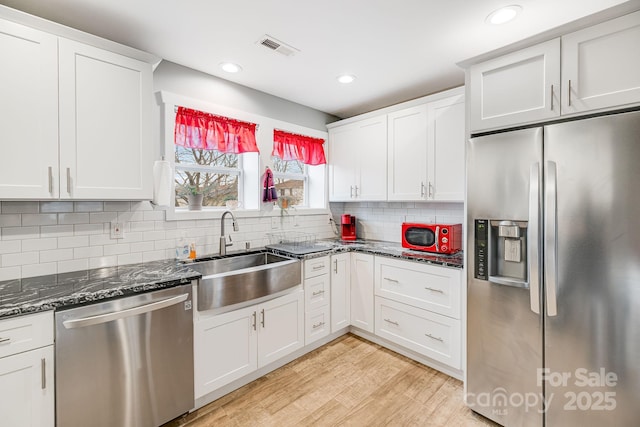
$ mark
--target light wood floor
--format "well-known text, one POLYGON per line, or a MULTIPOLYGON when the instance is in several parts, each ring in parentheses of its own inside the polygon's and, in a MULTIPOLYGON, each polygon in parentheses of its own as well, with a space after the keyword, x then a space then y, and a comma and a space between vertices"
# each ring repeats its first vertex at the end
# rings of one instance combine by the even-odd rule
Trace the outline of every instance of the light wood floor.
POLYGON ((288 426, 498 426, 490 421, 472 412, 463 403, 463 386, 461 382, 448 376, 351 334, 343 336, 186 416, 169 423, 162 427, 288 426))

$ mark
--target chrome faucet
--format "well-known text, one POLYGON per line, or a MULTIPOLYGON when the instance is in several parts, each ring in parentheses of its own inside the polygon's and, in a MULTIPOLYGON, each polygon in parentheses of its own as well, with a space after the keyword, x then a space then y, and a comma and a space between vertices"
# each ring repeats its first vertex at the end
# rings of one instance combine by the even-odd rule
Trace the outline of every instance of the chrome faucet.
POLYGON ((220 248, 220 255, 226 255, 226 249, 228 246, 232 246, 231 236, 229 236, 229 243, 226 242, 225 231, 225 218, 227 214, 231 215, 233 228, 234 231, 239 231, 239 228, 237 224, 236 219, 232 212, 228 210, 222 213, 221 220, 221 225, 220 248))

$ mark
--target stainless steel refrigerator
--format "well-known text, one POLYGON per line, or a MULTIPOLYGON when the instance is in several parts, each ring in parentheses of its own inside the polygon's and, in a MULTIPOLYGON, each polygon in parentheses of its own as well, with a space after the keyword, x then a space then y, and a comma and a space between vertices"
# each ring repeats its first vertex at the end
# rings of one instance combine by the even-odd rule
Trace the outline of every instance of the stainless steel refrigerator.
POLYGON ((601 116, 473 137, 467 145, 467 264, 468 279, 466 403, 471 409, 505 426, 608 426, 640 426, 640 111, 601 116))

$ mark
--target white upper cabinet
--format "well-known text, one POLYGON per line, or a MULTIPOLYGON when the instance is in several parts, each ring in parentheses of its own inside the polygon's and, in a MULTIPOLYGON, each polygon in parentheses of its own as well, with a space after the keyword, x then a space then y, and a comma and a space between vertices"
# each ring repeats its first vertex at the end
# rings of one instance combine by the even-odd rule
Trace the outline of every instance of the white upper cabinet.
POLYGON ((460 94, 437 101, 428 104, 428 182, 426 193, 429 200, 446 201, 464 201, 465 165, 465 107, 464 94, 460 90, 460 94))
POLYGON ((387 199, 387 161, 386 157, 387 147, 387 124, 386 115, 379 116, 338 127, 329 130, 329 201, 374 201, 387 199))
POLYGON ((465 116, 464 89, 459 88, 447 92, 450 96, 388 114, 388 201, 464 201, 464 170, 465 116))
POLYGON ((563 36, 562 41, 562 114, 569 114, 632 104, 640 102, 640 49, 638 45, 640 41, 640 11, 563 36))
POLYGON ((60 80, 60 168, 64 184, 60 193, 62 198, 93 199, 140 199, 151 198, 152 181, 151 124, 151 109, 152 77, 151 66, 144 62, 66 39, 60 39, 59 52, 60 80))
POLYGON ((2 62, 0 69, 0 91, 2 98, 0 105, 0 132, 2 136, 2 154, 0 158, 0 199, 33 198, 58 198, 58 100, 57 37, 28 27, 0 19, 0 55, 2 62))
POLYGON ((4 64, 0 69, 0 89, 3 99, 0 115, 0 131, 3 136, 3 154, 0 160, 0 199, 38 199, 131 200, 150 199, 152 195, 151 113, 152 99, 152 69, 151 64, 19 24, 0 19, 0 54, 4 64))
POLYGON ((560 115, 560 39, 558 38, 528 48, 471 66, 469 70, 470 76, 470 128, 472 132, 503 127, 511 125, 551 119, 560 115))
POLYGON ((640 11, 580 30, 549 41, 471 66, 468 71, 470 82, 470 129, 472 133, 544 121, 561 116, 608 110, 640 104, 640 50, 637 45, 640 40, 640 11))
POLYGON ((427 105, 420 105, 388 114, 388 200, 399 201, 426 200, 427 196, 428 178, 427 173, 429 157, 428 150, 428 122, 427 105))

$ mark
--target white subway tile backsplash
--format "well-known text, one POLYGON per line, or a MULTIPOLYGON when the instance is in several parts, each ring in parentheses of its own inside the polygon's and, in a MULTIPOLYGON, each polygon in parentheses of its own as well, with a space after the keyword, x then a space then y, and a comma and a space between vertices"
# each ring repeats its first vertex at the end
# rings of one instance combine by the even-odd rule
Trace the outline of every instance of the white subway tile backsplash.
POLYGON ((10 227, 2 228, 2 240, 17 240, 34 239, 40 237, 40 228, 37 226, 31 226, 29 227, 10 227))
POLYGON ((39 252, 35 251, 30 252, 23 252, 19 253, 3 254, 0 262, 3 267, 7 267, 18 266, 29 264, 35 264, 39 263, 39 252))
POLYGON ((22 251, 22 247, 23 243, 21 240, 7 240, 9 241, 0 240, 0 254, 13 253, 17 253, 22 251))
POLYGON ((21 222, 21 215, 19 214, 0 214, 0 227, 18 227, 22 225, 21 222))
POLYGON ((146 242, 142 242, 132 243, 130 246, 130 251, 133 253, 151 251, 155 250, 155 246, 153 241, 150 241, 146 242))
MULTIPOLYGON (((90 235, 89 238, 89 242, 90 246, 97 246, 115 244, 116 240, 111 239, 109 234, 99 234, 95 235, 90 235)), ((125 239, 127 236, 125 232, 125 234, 125 239)))
POLYGON ((164 220, 165 216, 165 212, 163 211, 144 211, 143 214, 143 220, 146 221, 155 221, 164 220))
POLYGON ((71 248, 84 247, 89 246, 89 236, 85 236, 63 237, 58 238, 58 248, 71 248))
POLYGON ((81 247, 73 249, 73 258, 75 259, 86 258, 90 258, 103 256, 103 246, 92 246, 90 247, 81 247))
POLYGON ((28 252, 29 251, 39 251, 57 249, 57 238, 41 238, 37 239, 25 240, 22 244, 22 251, 28 252))
POLYGON ((117 256, 113 256, 106 256, 91 258, 89 260, 89 268, 93 269, 98 268, 118 266, 118 261, 117 256))
POLYGON ((114 255, 119 255, 129 253, 131 250, 131 245, 129 244, 113 244, 111 245, 105 245, 104 248, 104 254, 105 256, 114 255))
POLYGON ((93 235, 105 233, 104 228, 105 228, 103 224, 75 224, 74 227, 74 235, 78 236, 79 235, 93 235))
POLYGON ((104 203, 100 201, 101 202, 95 201, 82 201, 78 202, 74 202, 74 212, 102 212, 104 209, 104 203))
POLYGON ((34 277, 39 276, 57 274, 57 262, 51 262, 49 263, 44 263, 27 265, 23 265, 21 272, 22 277, 34 277))
POLYGON ((64 225, 77 224, 89 224, 89 213, 59 213, 58 216, 58 224, 64 225))
POLYGON ((49 213, 50 214, 22 214, 22 226, 45 225, 57 225, 57 214, 53 214, 49 213))
POLYGON ((68 248, 64 249, 59 249, 44 251, 40 251, 40 262, 52 262, 66 260, 70 260, 74 258, 73 249, 68 248))
POLYGON ((59 201, 52 201, 50 202, 40 202, 39 208, 41 213, 54 213, 73 212, 74 207, 73 202, 59 201))
POLYGON ((89 214, 89 222, 93 224, 100 223, 109 223, 118 221, 118 212, 93 212, 89 214))
POLYGON ((146 241, 150 241, 161 240, 165 239, 166 235, 165 231, 159 230, 161 231, 147 231, 143 232, 143 240, 146 241))
POLYGON ((122 265, 135 263, 139 263, 143 262, 143 258, 142 253, 126 253, 128 254, 118 255, 117 259, 118 265, 122 265))
POLYGON ((150 251, 142 253, 143 257, 142 263, 143 262, 148 262, 161 260, 169 258, 168 257, 165 250, 158 250, 156 251, 150 251))
POLYGON ((104 211, 107 212, 125 212, 130 211, 131 207, 131 202, 127 201, 105 201, 104 204, 104 211))
POLYGON ((129 224, 132 232, 137 231, 149 231, 154 230, 155 226, 153 222, 137 221, 135 222, 130 222, 129 224))
POLYGON ((89 267, 89 259, 79 259, 77 260, 63 261, 59 261, 57 269, 58 269, 58 273, 63 273, 75 271, 87 270, 89 267))
POLYGON ((40 237, 62 237, 73 236, 73 225, 58 225, 54 226, 40 226, 40 237))
POLYGON ((19 279, 21 276, 21 267, 17 266, 13 267, 4 267, 0 268, 0 281, 9 280, 19 279))
POLYGON ((20 213, 39 213, 39 206, 38 202, 22 201, 4 201, 1 208, 0 212, 3 214, 20 213))

